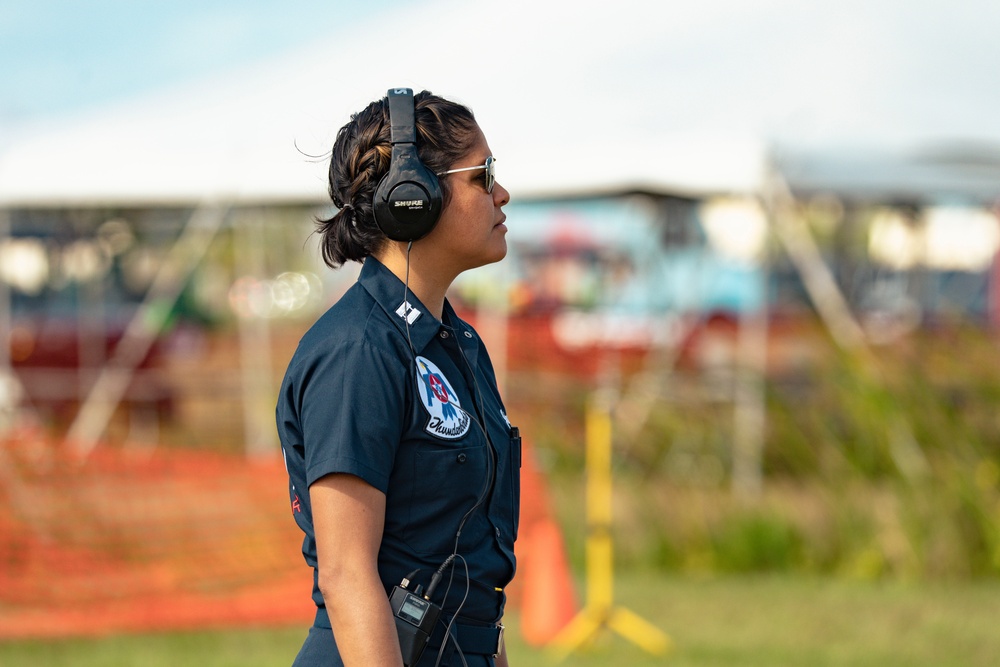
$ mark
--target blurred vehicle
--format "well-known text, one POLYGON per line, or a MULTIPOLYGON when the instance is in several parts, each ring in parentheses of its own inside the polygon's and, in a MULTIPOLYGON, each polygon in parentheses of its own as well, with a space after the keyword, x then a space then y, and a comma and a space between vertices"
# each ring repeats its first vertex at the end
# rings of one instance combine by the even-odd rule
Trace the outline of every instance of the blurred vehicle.
MULTIPOLYGON (((96 228, 92 234, 71 234, 57 227, 42 226, 27 230, 16 228, 0 242, 0 316, 5 320, 0 331, 7 333, 7 357, 19 387, 20 403, 43 425, 58 429, 69 424, 114 353, 132 316, 137 312, 144 291, 131 284, 120 260, 124 250, 133 245, 131 236, 115 245, 114 233, 127 233, 124 222, 116 220, 96 228)), ((130 420, 141 414, 144 421, 170 419, 173 409, 173 394, 158 369, 167 341, 159 337, 134 368, 120 411, 130 420)))

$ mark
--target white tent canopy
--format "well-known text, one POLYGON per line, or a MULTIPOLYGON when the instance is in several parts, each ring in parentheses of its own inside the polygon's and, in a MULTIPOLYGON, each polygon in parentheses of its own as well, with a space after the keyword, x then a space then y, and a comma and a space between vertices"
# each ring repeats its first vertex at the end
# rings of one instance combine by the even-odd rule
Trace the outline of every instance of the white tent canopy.
POLYGON ((826 146, 843 144, 897 146, 950 137, 958 127, 966 138, 1000 140, 999 106, 977 96, 996 95, 989 64, 1000 4, 969 1, 938 16, 897 0, 847 0, 831 10, 792 0, 718 0, 699 3, 582 0, 570 6, 556 0, 514 0, 501 6, 437 0, 431 4, 394 11, 362 25, 342 26, 325 41, 278 61, 41 127, 13 142, 0 156, 0 207, 190 203, 213 199, 260 202, 325 202, 325 158, 337 129, 351 114, 392 86, 424 88, 471 105, 499 161, 499 178, 518 197, 642 188, 683 193, 753 191, 761 182, 768 144, 826 146), (956 82, 942 57, 969 58, 975 57, 956 82), (934 87, 947 86, 948 99, 938 102, 934 87), (920 71, 929 62, 941 69, 920 71))

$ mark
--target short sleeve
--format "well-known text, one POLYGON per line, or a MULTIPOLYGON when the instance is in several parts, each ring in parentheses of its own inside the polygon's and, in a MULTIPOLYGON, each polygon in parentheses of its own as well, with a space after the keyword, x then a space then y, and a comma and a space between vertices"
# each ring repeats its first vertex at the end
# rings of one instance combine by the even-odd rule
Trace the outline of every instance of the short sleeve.
POLYGON ((349 473, 359 477, 385 493, 404 428, 406 397, 406 366, 397 358, 361 340, 339 345, 308 360, 299 377, 301 385, 296 393, 300 402, 299 413, 304 453, 307 486, 330 473, 349 473))

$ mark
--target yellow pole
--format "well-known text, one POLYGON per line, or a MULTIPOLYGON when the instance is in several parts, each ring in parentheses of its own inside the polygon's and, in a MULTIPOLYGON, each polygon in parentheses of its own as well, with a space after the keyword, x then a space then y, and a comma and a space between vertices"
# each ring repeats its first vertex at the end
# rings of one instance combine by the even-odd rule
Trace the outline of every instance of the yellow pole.
POLYGON ((586 500, 587 537, 585 546, 587 591, 584 607, 552 641, 553 653, 557 659, 563 659, 592 639, 604 629, 611 629, 655 656, 665 654, 671 646, 670 638, 654 626, 629 610, 613 605, 613 550, 612 527, 613 518, 612 495, 612 427, 610 402, 605 396, 604 400, 590 400, 585 419, 586 500))
POLYGON ((611 441, 611 422, 609 413, 601 409, 588 409, 586 415, 586 470, 587 518, 586 561, 594 566, 587 568, 588 597, 600 608, 610 608, 613 600, 613 573, 612 513, 611 448, 605 445, 611 441))

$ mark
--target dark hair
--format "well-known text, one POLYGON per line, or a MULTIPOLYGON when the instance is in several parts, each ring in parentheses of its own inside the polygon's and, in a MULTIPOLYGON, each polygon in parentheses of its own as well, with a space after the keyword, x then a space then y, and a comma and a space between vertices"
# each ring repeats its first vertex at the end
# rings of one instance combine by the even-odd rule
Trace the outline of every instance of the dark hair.
MULTIPOLYGON (((321 234, 323 259, 331 268, 338 268, 348 261, 361 261, 378 250, 387 239, 375 222, 373 207, 374 196, 378 183, 388 170, 391 156, 390 125, 387 98, 381 98, 352 116, 350 121, 339 130, 333 147, 329 170, 329 194, 338 211, 330 218, 317 220, 317 231, 321 234)), ((422 162, 434 173, 445 171, 469 152, 478 126, 470 109, 424 91, 414 95, 417 150, 422 162)), ((448 184, 443 180, 441 186, 445 207, 449 200, 448 184)))

